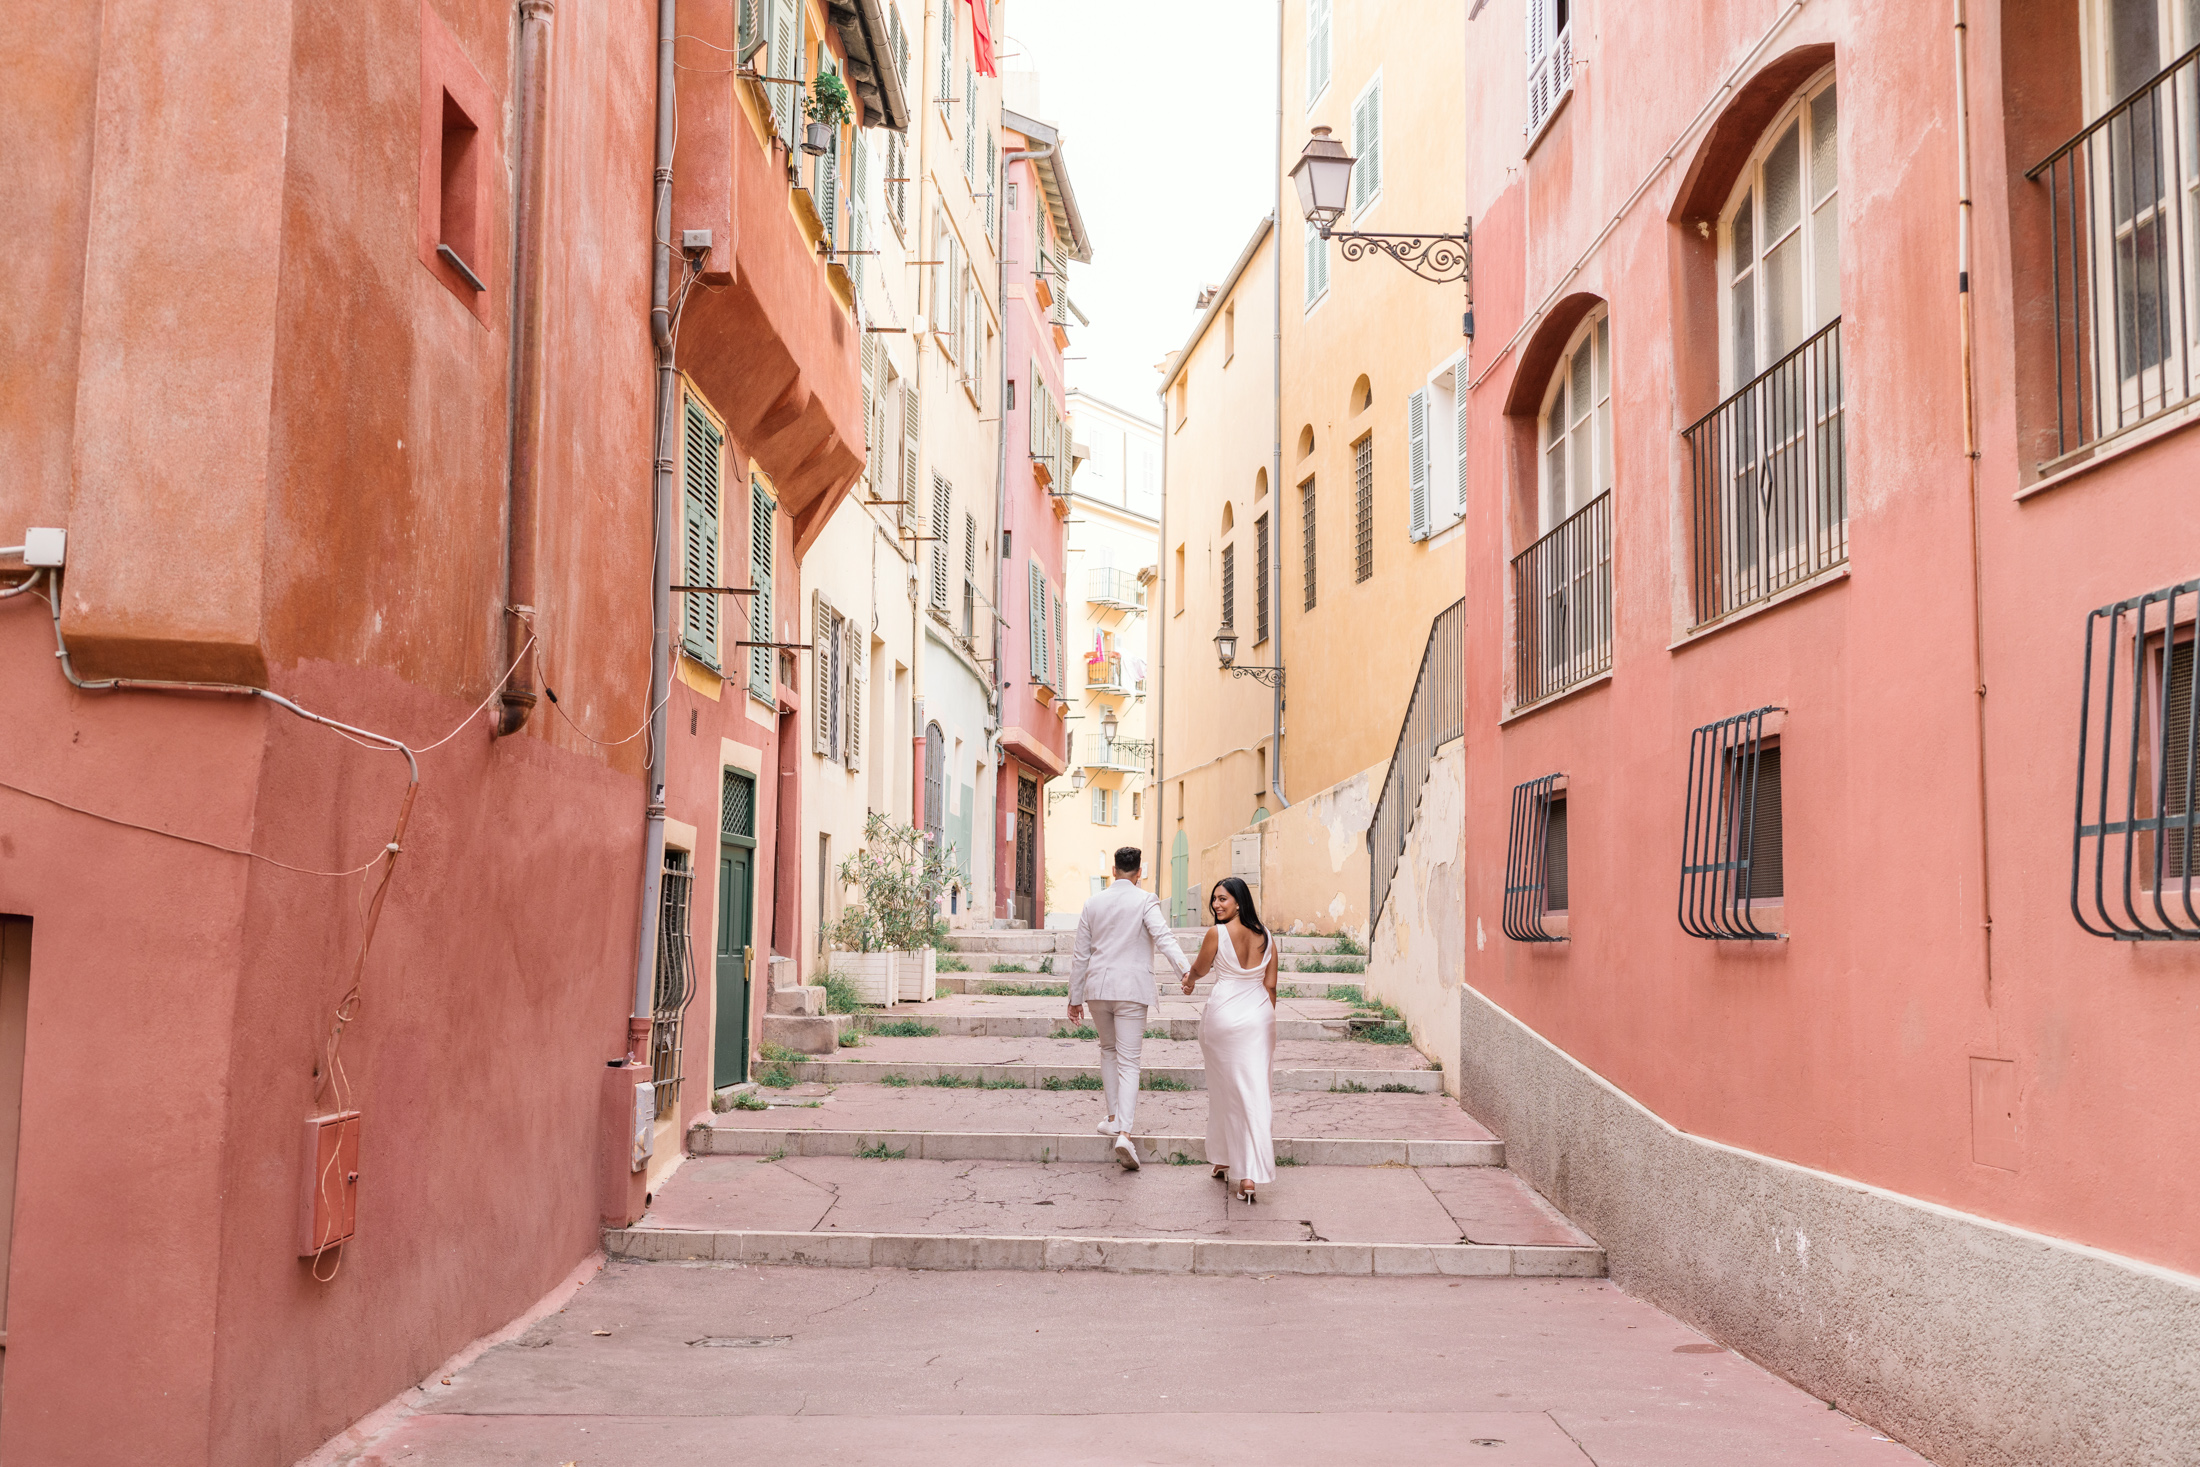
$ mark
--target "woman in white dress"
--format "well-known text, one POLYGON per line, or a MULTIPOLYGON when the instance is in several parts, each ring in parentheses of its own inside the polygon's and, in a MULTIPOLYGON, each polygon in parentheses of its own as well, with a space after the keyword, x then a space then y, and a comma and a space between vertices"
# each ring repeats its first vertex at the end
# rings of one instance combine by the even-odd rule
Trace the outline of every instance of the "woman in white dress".
POLYGON ((1209 1109, 1206 1152, 1218 1181, 1236 1174, 1239 1196, 1248 1203, 1257 1201, 1256 1187, 1273 1179, 1271 1071, 1274 1056, 1278 961, 1274 943, 1257 916, 1249 888, 1240 878, 1227 877, 1215 884, 1209 903, 1214 922, 1181 989, 1189 996, 1197 980, 1212 971, 1216 978, 1204 1007, 1200 1027, 1209 1109))

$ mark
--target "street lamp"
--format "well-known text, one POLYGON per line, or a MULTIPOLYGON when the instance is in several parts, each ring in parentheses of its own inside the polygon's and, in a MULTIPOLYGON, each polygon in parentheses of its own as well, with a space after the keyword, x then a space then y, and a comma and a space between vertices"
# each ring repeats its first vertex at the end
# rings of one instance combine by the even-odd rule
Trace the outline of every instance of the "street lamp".
POLYGON ((1111 744, 1114 742, 1120 724, 1112 708, 1104 713, 1101 725, 1101 729, 1104 740, 1111 744))
POLYGON ((1225 627, 1215 637, 1219 665, 1236 677, 1250 677, 1268 687, 1281 689, 1284 670, 1281 666, 1238 666, 1235 662, 1237 637, 1233 629, 1225 627))
MULTIPOLYGON (((1436 284, 1457 281, 1467 284, 1471 304, 1471 224, 1459 234, 1408 234, 1334 231, 1333 227, 1346 211, 1351 176, 1356 159, 1331 137, 1328 127, 1316 127, 1290 174, 1295 183, 1304 217, 1317 227, 1323 240, 1335 239, 1345 260, 1358 260, 1373 251, 1385 254, 1422 278, 1436 284)), ((1471 307, 1465 326, 1471 338, 1471 307)))
POLYGON ((1235 660, 1237 638, 1233 630, 1225 627, 1215 638, 1219 664, 1226 669, 1231 668, 1235 660))
POLYGON ((1084 768, 1080 766, 1073 770, 1070 780, 1071 791, 1081 791, 1085 786, 1087 778, 1084 768))

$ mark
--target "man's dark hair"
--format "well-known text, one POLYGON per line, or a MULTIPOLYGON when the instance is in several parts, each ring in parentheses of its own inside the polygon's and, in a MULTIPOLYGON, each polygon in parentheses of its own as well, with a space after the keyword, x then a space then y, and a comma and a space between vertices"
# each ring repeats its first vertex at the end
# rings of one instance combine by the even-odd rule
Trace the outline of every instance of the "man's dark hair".
POLYGON ((1140 871, 1142 864, 1142 851, 1139 847, 1125 846, 1117 850, 1114 855, 1114 869, 1126 875, 1135 876, 1140 871))

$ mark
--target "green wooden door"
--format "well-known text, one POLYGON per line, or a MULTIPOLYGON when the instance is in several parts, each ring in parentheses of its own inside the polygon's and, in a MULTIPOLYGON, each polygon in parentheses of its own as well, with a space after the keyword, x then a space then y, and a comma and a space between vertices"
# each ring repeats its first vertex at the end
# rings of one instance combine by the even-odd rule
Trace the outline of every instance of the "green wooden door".
POLYGON ((749 1078, 750 973, 753 920, 753 885, 755 807, 753 778, 729 769, 724 775, 717 899, 716 992, 712 1087, 716 1088, 744 1082, 749 1078))

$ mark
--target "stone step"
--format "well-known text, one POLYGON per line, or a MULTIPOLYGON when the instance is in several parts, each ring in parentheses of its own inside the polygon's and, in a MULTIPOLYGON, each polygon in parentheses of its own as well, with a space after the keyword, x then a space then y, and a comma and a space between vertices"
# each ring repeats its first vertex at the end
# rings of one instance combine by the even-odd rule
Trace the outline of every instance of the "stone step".
MULTIPOLYGON (((854 1156, 880 1147, 905 1151, 908 1157, 944 1161, 1013 1161, 1039 1163, 1104 1163, 1112 1160, 1112 1140, 1088 1130, 1080 1133, 792 1129, 721 1126, 700 1122, 690 1130, 689 1149, 693 1155, 782 1156, 854 1156)), ((1502 1141, 1379 1139, 1337 1137, 1276 1137, 1273 1145, 1280 1164, 1310 1166, 1503 1167, 1505 1150, 1502 1141)), ((1132 1138, 1144 1164, 1164 1165, 1179 1157, 1206 1164, 1205 1137, 1200 1135, 1140 1134, 1132 1138)))
MULTIPOLYGON (((936 1029, 941 1037, 1043 1038, 1056 1036, 1068 1026, 1060 1010, 1050 1015, 1016 1014, 991 1015, 949 1012, 907 1014, 898 1009, 890 1012, 876 1010, 852 1016, 854 1029, 869 1034, 880 1027, 916 1021, 936 1029)), ((1277 1040, 1317 1040, 1344 1036, 1347 1020, 1279 1017, 1276 1022, 1277 1040)), ((1148 1029, 1164 1029, 1169 1040, 1196 1041, 1201 1037, 1199 1017, 1149 1016, 1148 1029)))
MULTIPOLYGON (((969 956, 993 956, 1030 959, 1053 954, 1065 959, 1074 951, 1074 931, 1066 929, 1027 931, 994 930, 955 932, 948 937, 944 951, 969 956)), ((1364 955, 1338 952, 1336 937, 1317 935, 1280 935, 1274 939, 1284 959, 1320 957, 1344 958, 1364 962, 1364 955)), ((1182 928, 1173 930, 1180 947, 1189 955, 1196 952, 1208 928, 1182 928)))
POLYGON ((775 1045, 785 1050, 803 1054, 830 1055, 837 1052, 841 1030, 848 1025, 850 1016, 835 1014, 793 1015, 767 1012, 760 1020, 760 1042, 767 1046, 775 1045))
MULTIPOLYGON (((1066 977, 1029 972, 1007 973, 941 971, 938 976, 939 991, 943 993, 982 993, 988 984, 1013 992, 1026 992, 1049 986, 1059 987, 1066 984, 1066 977)), ((1331 987, 1351 990, 1351 1001, 1357 1001, 1364 993, 1364 983, 1359 974, 1346 974, 1333 977, 1314 975, 1296 979, 1279 975, 1278 990, 1280 997, 1324 998, 1331 987)), ((1211 978, 1195 986, 1195 993, 1204 993, 1212 986, 1211 978)), ((1164 993, 1164 985, 1157 982, 1157 993, 1164 993)), ((1168 988, 1166 996, 1173 996, 1175 990, 1168 988)))
MULTIPOLYGON (((1097 1064, 977 1063, 824 1059, 781 1063, 785 1077, 797 1082, 846 1083, 892 1083, 895 1078, 913 1084, 940 1084, 1036 1089, 1097 1085, 1101 1076, 1097 1064)), ((1352 1066, 1336 1068, 1273 1069, 1270 1086, 1277 1091, 1313 1091, 1435 1093, 1441 1090, 1441 1071, 1431 1068, 1388 1069, 1352 1066)), ((1148 1088, 1205 1090, 1204 1066, 1166 1066, 1147 1064, 1142 1067, 1142 1084, 1148 1088)))
POLYGON ((1434 1245, 1119 1237, 969 1235, 739 1230, 694 1231, 636 1227, 604 1231, 605 1255, 621 1261, 707 1261, 835 1267, 944 1270, 1091 1271, 1249 1276, 1304 1274, 1383 1277, 1406 1276, 1592 1278, 1605 1275, 1604 1251, 1594 1247, 1456 1244, 1434 1245))
POLYGON ((825 1013, 826 990, 820 985, 800 985, 792 987, 774 990, 768 996, 767 1012, 772 1015, 805 1016, 817 1016, 825 1013))

